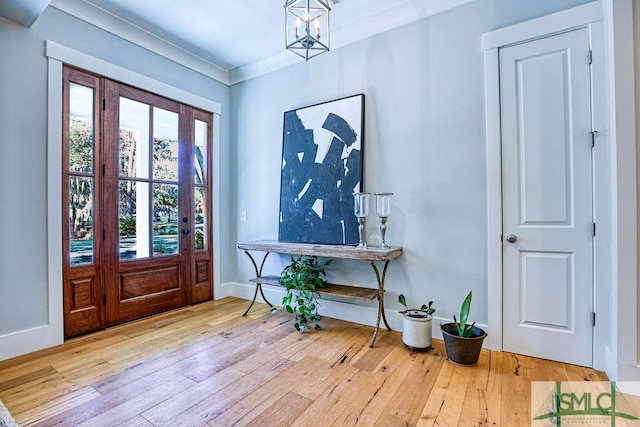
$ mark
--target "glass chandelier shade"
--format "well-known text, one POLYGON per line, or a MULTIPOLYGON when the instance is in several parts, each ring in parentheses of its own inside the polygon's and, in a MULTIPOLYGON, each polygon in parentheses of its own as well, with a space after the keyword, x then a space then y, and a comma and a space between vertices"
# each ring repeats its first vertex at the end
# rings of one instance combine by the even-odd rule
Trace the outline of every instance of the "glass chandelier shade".
POLYGON ((329 16, 330 8, 327 2, 323 0, 289 0, 284 4, 285 12, 285 37, 286 48, 308 61, 310 59, 322 53, 330 50, 330 35, 329 16))

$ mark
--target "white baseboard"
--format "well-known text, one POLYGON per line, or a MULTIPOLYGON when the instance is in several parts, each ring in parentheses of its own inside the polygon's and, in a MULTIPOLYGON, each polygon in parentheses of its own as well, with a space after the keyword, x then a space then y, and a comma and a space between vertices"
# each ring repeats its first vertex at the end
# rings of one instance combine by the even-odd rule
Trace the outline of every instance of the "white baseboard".
POLYGON ((43 325, 41 326, 0 336, 0 361, 8 359, 43 349, 64 343, 64 339, 61 332, 58 328, 51 325, 43 325))
POLYGON ((640 396, 640 366, 617 363, 615 355, 608 345, 605 349, 605 372, 610 380, 615 381, 619 390, 625 393, 640 396))
MULTIPOLYGON (((329 300, 323 298, 319 300, 320 305, 319 312, 323 316, 371 326, 375 326, 377 318, 378 309, 376 301, 372 302, 367 305, 334 300, 329 300)), ((252 300, 255 290, 255 285, 232 282, 222 284, 222 293, 226 296, 232 296, 248 300, 252 300)), ((263 289, 266 297, 273 305, 280 307, 284 291, 273 286, 267 285, 263 285, 263 289)), ((390 327, 395 331, 402 331, 402 316, 398 311, 386 309, 385 314, 390 327)), ((434 317, 433 332, 433 338, 442 340, 442 335, 439 324, 452 322, 452 319, 434 317)), ((476 325, 488 333, 489 333, 487 325, 476 325)), ((263 302, 259 292, 256 301, 263 302)), ((382 321, 381 321, 380 329, 386 329, 382 321)), ((483 347, 493 349, 487 345, 486 339, 483 347)))
POLYGON ((610 347, 606 345, 605 350, 605 367, 604 371, 611 381, 616 381, 618 376, 616 359, 610 347))

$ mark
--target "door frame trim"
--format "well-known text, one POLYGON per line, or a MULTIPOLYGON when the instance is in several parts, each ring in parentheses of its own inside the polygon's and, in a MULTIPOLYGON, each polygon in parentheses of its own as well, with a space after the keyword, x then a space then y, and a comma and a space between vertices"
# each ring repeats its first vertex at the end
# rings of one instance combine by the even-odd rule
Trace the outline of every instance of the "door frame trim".
MULTIPOLYGON (((483 34, 482 47, 484 54, 486 114, 487 199, 488 303, 488 322, 493 332, 488 338, 487 347, 498 350, 503 350, 503 300, 502 229, 502 172, 499 75, 499 58, 498 53, 500 48, 529 41, 580 28, 589 28, 594 56, 599 55, 604 58, 604 15, 601 0, 590 3, 483 34)), ((606 238, 611 233, 604 229, 611 227, 604 223, 597 230, 606 237, 600 240, 600 250, 594 249, 594 253, 598 253, 598 257, 594 259, 594 268, 602 274, 610 270, 607 253, 608 249, 606 238)), ((607 323, 601 321, 598 329, 594 332, 593 349, 604 349, 606 345, 607 323)), ((594 195, 595 215, 608 206, 607 194, 594 195)), ((593 366, 600 369, 604 368, 604 351, 593 351, 593 366)), ((598 102, 607 103, 606 94, 601 91, 597 91, 593 94, 601 99, 593 100, 594 105, 598 102)), ((602 282, 603 289, 594 289, 594 296, 603 291, 607 293, 606 282, 602 282)), ((594 126, 599 126, 606 117, 606 113, 604 117, 596 117, 594 126)), ((603 79, 592 86, 606 87, 606 83, 603 79)), ((608 307, 599 307, 607 312, 602 314, 601 318, 608 318, 608 307)), ((593 115, 603 113, 607 110, 603 107, 600 111, 594 109, 593 115)), ((594 73, 593 78, 604 78, 604 73, 594 73)), ((604 177, 607 183, 607 191, 610 192, 610 177, 604 177)), ((604 67, 604 60, 598 64, 594 61, 594 67, 604 67)), ((594 170, 594 175, 607 172, 594 170)), ((596 168, 603 164, 596 162, 596 168)), ((596 282, 594 273, 594 287, 596 282)))

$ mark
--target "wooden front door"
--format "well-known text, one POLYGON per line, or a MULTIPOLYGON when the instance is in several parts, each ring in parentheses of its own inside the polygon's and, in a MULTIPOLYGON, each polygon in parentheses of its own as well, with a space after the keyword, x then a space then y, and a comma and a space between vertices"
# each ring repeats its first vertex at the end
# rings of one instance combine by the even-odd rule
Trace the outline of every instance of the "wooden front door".
POLYGON ((212 298, 211 232, 210 221, 210 167, 211 115, 162 97, 68 67, 65 71, 65 152, 67 156, 65 200, 65 254, 65 335, 69 337, 212 298))

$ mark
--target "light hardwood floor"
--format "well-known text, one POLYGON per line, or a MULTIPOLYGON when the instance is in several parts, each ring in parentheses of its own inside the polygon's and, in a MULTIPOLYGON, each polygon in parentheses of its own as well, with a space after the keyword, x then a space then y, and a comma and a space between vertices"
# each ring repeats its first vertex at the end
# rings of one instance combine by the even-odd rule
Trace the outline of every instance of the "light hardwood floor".
POLYGON ((323 330, 300 334, 293 329, 290 315, 280 312, 271 315, 266 305, 256 305, 246 318, 241 316, 248 302, 233 297, 178 310, 69 341, 63 345, 0 363, 0 397, 20 425, 59 426, 223 426, 350 425, 411 426, 415 425, 464 426, 482 425, 527 426, 531 424, 530 381, 607 381, 605 374, 590 369, 513 354, 483 350, 479 364, 474 367, 458 367, 447 361, 441 341, 435 339, 433 349, 426 352, 410 352, 402 343, 400 333, 381 330, 374 348, 368 346, 372 332, 371 327, 328 318, 323 319, 323 330))

